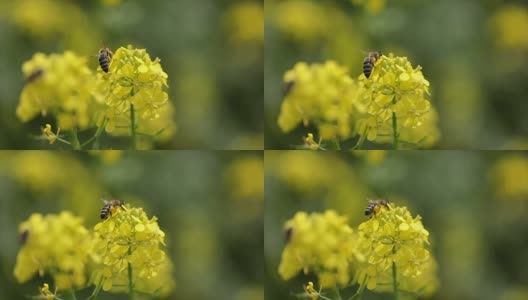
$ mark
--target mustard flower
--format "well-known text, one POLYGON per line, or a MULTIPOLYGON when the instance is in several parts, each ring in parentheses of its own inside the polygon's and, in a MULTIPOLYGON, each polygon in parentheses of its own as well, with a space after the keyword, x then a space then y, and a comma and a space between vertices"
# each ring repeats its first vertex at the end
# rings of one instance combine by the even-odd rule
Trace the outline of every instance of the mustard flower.
MULTIPOLYGON (((324 6, 318 2, 302 0, 292 0, 290 1, 281 1, 273 7, 275 9, 272 20, 279 30, 285 34, 300 42, 313 42, 318 40, 328 32, 330 20, 324 6)), ((268 9, 269 5, 265 7, 268 9)))
POLYGON ((93 110, 97 105, 92 96, 92 92, 95 85, 95 76, 86 64, 86 59, 68 51, 63 54, 55 54, 47 55, 40 53, 35 54, 31 60, 25 62, 22 67, 23 73, 28 80, 22 91, 16 111, 17 117, 23 122, 28 122, 39 114, 43 116, 50 114, 57 118, 58 128, 69 129, 76 127, 87 128, 92 120, 93 110))
POLYGON ((492 183, 498 197, 507 200, 526 200, 528 197, 528 185, 526 182, 526 178, 528 178, 528 158, 522 155, 514 154, 513 155, 509 155, 502 158, 496 162, 490 171, 490 176, 492 180, 492 183))
POLYGON ((367 289, 379 291, 391 291, 395 285, 402 290, 404 286, 408 292, 416 292, 427 290, 428 285, 434 284, 434 281, 422 279, 435 278, 432 257, 428 249, 429 241, 429 233, 424 227, 419 216, 413 218, 407 208, 391 205, 390 208, 379 206, 373 217, 359 225, 358 230, 359 237, 357 241, 359 250, 364 256, 363 262, 358 263, 357 276, 359 282, 367 282, 367 289), (396 284, 393 280, 393 271, 397 271, 396 284))
POLYGON ((63 212, 58 215, 50 215, 32 214, 29 219, 19 225, 19 229, 23 242, 22 248, 18 254, 14 271, 15 278, 21 283, 29 280, 38 272, 41 277, 46 273, 53 277, 57 289, 62 290, 74 287, 83 287, 86 281, 85 268, 89 255, 91 240, 88 230, 82 224, 82 220, 68 212, 63 212))
POLYGON ((53 133, 52 128, 53 127, 49 124, 47 124, 41 129, 44 139, 45 139, 49 141, 49 144, 55 144, 53 143, 57 140, 58 136, 59 138, 60 128, 57 129, 57 133, 53 133))
POLYGON ((56 289, 54 293, 52 293, 49 289, 49 285, 46 283, 44 283, 42 287, 42 288, 39 289, 40 295, 37 299, 50 300, 56 299, 56 291, 57 293, 56 289))
POLYGON ((338 136, 347 137, 351 134, 350 118, 354 107, 355 85, 347 73, 347 69, 332 61, 328 61, 323 64, 315 64, 309 65, 302 62, 296 64, 292 69, 287 71, 284 76, 285 91, 286 93, 278 120, 278 124, 282 131, 289 132, 302 123, 306 126, 311 123, 318 127, 320 138, 325 139, 334 139, 338 136))
MULTIPOLYGON (((136 49, 129 45, 127 48, 119 47, 111 59, 108 73, 103 72, 98 66, 97 81, 97 89, 101 94, 102 100, 109 108, 106 112, 106 118, 109 119, 106 129, 108 131, 113 131, 119 118, 124 118, 133 122, 131 113, 134 113, 142 119, 150 120, 159 118, 161 108, 168 104, 168 95, 166 91, 168 75, 162 69, 159 58, 152 60, 145 49, 136 49)), ((103 121, 99 119, 99 125, 103 121)))
POLYGON ((164 244, 164 232, 159 228, 156 217, 148 218, 142 208, 133 208, 129 206, 124 209, 118 206, 111 208, 111 215, 105 220, 97 224, 94 229, 94 241, 92 250, 93 258, 99 266, 94 274, 93 283, 98 284, 102 282, 104 290, 109 290, 116 286, 113 291, 122 291, 121 286, 129 281, 128 276, 132 276, 133 283, 128 283, 134 286, 142 285, 142 281, 158 278, 166 259, 166 253, 160 248, 160 244, 164 244))
POLYGON ((319 285, 323 288, 330 288, 334 287, 338 284, 345 285, 351 280, 349 270, 356 253, 354 240, 352 234, 353 230, 346 224, 347 218, 338 215, 335 211, 330 210, 323 213, 316 213, 308 214, 304 212, 299 212, 291 219, 286 222, 284 227, 288 242, 283 252, 278 271, 283 280, 287 280, 294 277, 301 271, 305 273, 313 272, 318 275, 319 285))
POLYGON ((313 282, 309 281, 308 284, 304 286, 305 296, 306 296, 312 300, 316 300, 318 299, 320 295, 320 291, 315 290, 313 282))
MULTIPOLYGON (((420 65, 414 69, 406 57, 395 57, 392 53, 387 56, 382 56, 376 63, 369 78, 366 78, 364 74, 359 75, 359 88, 356 103, 356 109, 369 115, 367 123, 368 129, 368 140, 374 140, 377 136, 376 130, 381 127, 385 126, 392 127, 391 122, 394 114, 399 126, 410 128, 416 128, 422 126, 424 119, 431 109, 431 105, 428 99, 429 91, 429 83, 422 74, 420 65)), ((363 135, 366 131, 358 130, 359 134, 363 135)))

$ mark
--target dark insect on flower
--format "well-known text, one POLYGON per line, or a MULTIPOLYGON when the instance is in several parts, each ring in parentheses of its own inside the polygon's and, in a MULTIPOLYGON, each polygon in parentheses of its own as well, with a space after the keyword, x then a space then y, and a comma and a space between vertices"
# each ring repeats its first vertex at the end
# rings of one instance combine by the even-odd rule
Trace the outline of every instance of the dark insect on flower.
POLYGON ((289 81, 285 81, 283 84, 282 90, 283 94, 284 97, 288 96, 295 85, 295 81, 291 80, 289 81))
POLYGON ((44 70, 42 68, 38 68, 32 72, 25 80, 25 83, 26 85, 32 82, 33 82, 39 78, 44 74, 44 70))
POLYGON ((24 230, 26 231, 23 231, 20 235, 19 239, 20 243, 22 246, 25 245, 28 239, 29 235, 29 230, 24 230))
POLYGON ((390 209, 389 201, 382 199, 377 200, 373 200, 369 199, 369 204, 366 208, 365 210, 365 214, 366 216, 370 216, 372 217, 376 212, 376 208, 379 207, 385 207, 388 209, 390 209))
POLYGON ((372 51, 374 52, 369 52, 367 57, 365 57, 363 64, 363 72, 366 78, 369 78, 371 74, 373 68, 376 62, 382 55, 382 53, 378 51, 372 51))
POLYGON ((284 236, 286 243, 289 243, 291 240, 293 232, 293 228, 292 227, 288 227, 288 228, 284 230, 284 236))
POLYGON ((126 210, 124 201, 120 200, 114 200, 108 201, 104 200, 105 204, 102 209, 100 213, 100 218, 104 220, 108 218, 109 217, 111 213, 111 209, 114 207, 120 207, 126 210))
POLYGON ((108 73, 109 69, 109 65, 112 57, 113 55, 113 53, 109 48, 105 47, 104 47, 99 50, 98 59, 100 65, 102 70, 107 73, 108 73))

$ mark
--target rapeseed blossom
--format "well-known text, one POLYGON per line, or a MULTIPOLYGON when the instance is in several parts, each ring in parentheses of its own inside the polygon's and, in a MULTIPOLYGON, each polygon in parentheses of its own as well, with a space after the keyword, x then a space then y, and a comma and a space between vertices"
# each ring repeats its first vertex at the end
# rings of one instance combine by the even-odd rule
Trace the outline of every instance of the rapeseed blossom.
POLYGON ((345 68, 332 61, 328 61, 323 64, 316 64, 298 63, 284 75, 284 83, 287 88, 285 98, 281 106, 281 111, 278 120, 279 127, 285 132, 289 132, 302 123, 306 126, 311 123, 318 127, 320 137, 325 140, 332 140, 338 136, 347 137, 351 134, 351 116, 354 106, 355 86, 353 81, 349 76, 345 68))
POLYGON ((91 241, 89 232, 82 224, 82 220, 66 211, 56 215, 43 215, 36 213, 31 215, 29 219, 19 225, 19 231, 22 238, 23 246, 18 254, 14 271, 15 278, 20 282, 25 282, 29 280, 37 273, 41 276, 48 273, 52 277, 58 290, 62 290, 77 287, 83 287, 86 281, 85 267, 88 260, 91 241))
MULTIPOLYGON (((368 140, 374 140, 377 136, 376 129, 385 126, 392 127, 391 121, 394 115, 398 122, 398 125, 409 128, 416 128, 422 126, 424 119, 432 107, 428 99, 429 91, 429 83, 422 74, 420 65, 414 69, 406 57, 395 57, 392 53, 388 56, 382 56, 376 63, 369 78, 366 78, 364 74, 359 75, 359 88, 356 106, 362 113, 366 113, 369 117, 366 126, 368 126, 368 140)), ((358 130, 359 134, 363 135, 366 131, 358 130)))
POLYGON ((92 96, 92 92, 95 87, 95 76, 86 63, 86 58, 78 56, 72 52, 67 51, 63 54, 55 54, 47 55, 40 53, 35 54, 31 60, 25 62, 22 67, 23 72, 26 78, 31 78, 24 87, 20 96, 20 101, 16 110, 17 117, 23 122, 27 122, 39 115, 45 116, 49 114, 57 119, 57 126, 63 129, 82 128, 88 128, 93 120, 94 109, 97 105, 92 96))
POLYGON ((349 269, 356 254, 353 231, 346 223, 347 218, 337 215, 336 211, 329 210, 323 213, 316 213, 308 214, 304 212, 299 212, 291 219, 286 222, 284 227, 286 234, 287 244, 283 252, 278 271, 283 280, 287 280, 294 277, 300 272, 308 273, 313 272, 318 276, 319 284, 322 288, 331 288, 337 285, 347 285, 351 279, 349 269))
MULTIPOLYGON (((97 224, 94 229, 94 240, 92 250, 93 258, 99 266, 94 274, 93 282, 98 285, 101 281, 104 290, 110 290, 117 286, 116 292, 125 283, 136 285, 150 285, 144 281, 157 277, 166 266, 166 255, 160 244, 164 244, 165 233, 159 228, 156 217, 148 218, 142 208, 135 208, 128 206, 124 209, 118 206, 111 209, 111 215, 105 220, 97 224), (128 277, 132 276, 133 283, 129 283, 128 277)), ((161 287, 163 280, 159 280, 157 289, 161 287)))
POLYGON ((436 284, 434 272, 436 265, 428 249, 429 241, 429 233, 424 227, 419 216, 413 218, 407 208, 391 205, 390 208, 378 206, 376 212, 372 218, 358 226, 358 249, 365 258, 357 266, 357 277, 359 282, 367 282, 367 289, 379 291, 391 291, 395 285, 399 288, 405 287, 407 291, 412 292, 427 291, 431 292, 431 288, 436 284), (396 279, 394 276, 396 270, 396 279))
POLYGON ((155 119, 160 117, 160 109, 168 103, 168 95, 164 88, 166 88, 168 75, 162 69, 159 58, 152 60, 145 49, 136 49, 129 45, 127 48, 119 47, 111 59, 108 73, 101 71, 97 73, 97 89, 101 94, 104 102, 108 107, 106 116, 109 120, 106 126, 106 131, 111 131, 115 129, 116 119, 123 116, 130 120, 132 109, 142 119, 155 119))

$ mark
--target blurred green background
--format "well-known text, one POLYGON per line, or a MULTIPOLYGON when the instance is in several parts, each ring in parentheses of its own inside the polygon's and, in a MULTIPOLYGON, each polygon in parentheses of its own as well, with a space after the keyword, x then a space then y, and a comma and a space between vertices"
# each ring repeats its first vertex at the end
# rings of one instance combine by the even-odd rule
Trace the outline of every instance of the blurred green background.
MULTIPOLYGON (((0 58, 0 149, 46 149, 61 147, 56 145, 50 146, 44 141, 35 140, 44 124, 53 120, 38 118, 24 125, 16 118, 15 111, 25 79, 21 70, 22 63, 38 52, 49 54, 71 50, 82 56, 87 56, 94 71, 98 65, 96 56, 100 48, 105 45, 113 49, 130 44, 138 48, 146 48, 152 59, 159 57, 164 70, 168 75, 169 97, 176 109, 174 117, 178 130, 171 140, 155 146, 167 149, 230 149, 255 150, 263 148, 263 116, 262 111, 263 93, 263 0, 155 0, 151 1, 129 0, 96 0, 92 1, 70 0, 0 0, 0 43, 2 47, 0 58)), ((85 133, 88 138, 92 133, 85 133)))
MULTIPOLYGON (((406 206, 413 215, 421 215, 424 226, 429 231, 432 251, 438 262, 438 273, 441 285, 432 299, 501 300, 515 300, 528 299, 528 218, 528 152, 512 151, 482 151, 478 152, 446 151, 388 151, 378 150, 349 153, 320 153, 301 151, 265 151, 265 221, 264 225, 265 289, 267 299, 297 299, 293 294, 304 292, 302 286, 313 280, 317 290, 316 277, 301 274, 287 282, 281 280, 278 274, 278 267, 285 244, 283 230, 284 223, 298 211, 317 212, 333 209, 339 214, 347 216, 351 227, 356 231, 358 225, 368 219, 364 215, 364 210, 368 203, 367 198, 385 198, 399 206, 406 206)), ((362 299, 393 299, 391 295, 374 293, 367 291, 362 299)), ((354 293, 357 285, 347 291, 354 293)))
MULTIPOLYGON (((0 202, 0 299, 19 299, 38 294, 37 287, 48 281, 53 291, 52 279, 37 277, 23 285, 16 282, 13 273, 16 255, 20 248, 18 225, 33 213, 56 214, 67 209, 84 219, 84 226, 90 230, 100 221, 99 213, 103 205, 101 198, 120 198, 134 207, 142 207, 149 217, 157 216, 160 227, 166 234, 166 252, 174 264, 173 277, 176 286, 168 299, 214 299, 263 300, 263 201, 263 152, 209 152, 205 151, 151 152, 134 152, 104 151, 85 153, 34 151, 0 151, 0 188, 2 195, 0 202)), ((97 299, 128 299, 128 295, 118 295, 102 292, 97 299)), ((85 299, 94 288, 91 287, 79 293, 80 299, 85 299)))
MULTIPOLYGON (((386 54, 392 52, 398 56, 407 56, 414 66, 422 65, 424 76, 431 82, 432 104, 437 108, 441 138, 435 148, 442 149, 528 149, 528 119, 526 115, 528 104, 525 84, 528 80, 528 8, 526 1, 466 0, 441 0, 437 1, 409 0, 401 1, 379 0, 266 0, 265 17, 265 47, 266 59, 264 64, 265 96, 265 149, 291 149, 296 145, 302 144, 302 138, 309 132, 317 132, 312 128, 299 128, 285 135, 276 125, 282 100, 282 75, 298 62, 320 63, 330 59, 347 67, 352 78, 357 78, 362 72, 364 54, 362 50, 379 50, 386 54)), ((369 144, 364 149, 380 148, 380 145, 369 144)))

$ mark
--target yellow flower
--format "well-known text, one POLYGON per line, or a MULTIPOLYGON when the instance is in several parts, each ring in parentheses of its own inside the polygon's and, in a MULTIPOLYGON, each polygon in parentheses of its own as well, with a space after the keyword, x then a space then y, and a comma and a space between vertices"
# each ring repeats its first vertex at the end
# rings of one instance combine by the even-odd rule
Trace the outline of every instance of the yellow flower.
MULTIPOLYGON (((124 118, 130 121, 130 113, 132 106, 137 117, 146 120, 152 120, 160 117, 160 111, 168 102, 168 95, 166 91, 168 75, 162 69, 159 58, 152 60, 145 49, 135 49, 130 46, 127 48, 122 48, 117 49, 111 60, 108 73, 103 72, 98 66, 97 81, 97 89, 101 94, 102 99, 109 108, 106 113, 109 123, 106 127, 107 131, 112 131, 115 127, 116 120, 124 118)), ((99 125, 102 123, 102 119, 98 121, 99 125)))
POLYGON ((312 133, 307 133, 309 134, 305 137, 303 137, 303 141, 306 148, 312 150, 324 149, 321 146, 322 138, 320 138, 318 143, 317 144, 314 140, 314 137, 312 133))
POLYGON ((315 290, 313 282, 309 281, 311 282, 308 282, 308 285, 305 285, 304 288, 306 294, 309 298, 313 300, 317 300, 318 299, 320 295, 320 291, 315 290))
POLYGON ((495 44, 498 48, 507 49, 528 49, 528 37, 526 33, 528 30, 528 12, 525 6, 521 5, 510 4, 500 7, 490 21, 490 29, 495 39, 495 44))
POLYGON ((356 253, 353 239, 352 230, 346 223, 347 218, 337 215, 336 211, 328 210, 324 214, 316 213, 308 214, 304 212, 298 212, 293 218, 286 222, 284 227, 288 242, 283 252, 278 271, 283 280, 287 280, 297 275, 301 270, 305 273, 313 272, 317 274, 319 281, 319 285, 323 288, 331 288, 336 286, 336 284, 345 285, 350 282, 350 276, 349 269, 356 253))
POLYGON ((16 111, 17 117, 23 122, 27 122, 40 114, 44 116, 51 113, 57 120, 59 128, 70 129, 74 127, 87 128, 92 120, 93 110, 96 104, 92 97, 92 92, 95 85, 95 77, 86 64, 86 59, 68 51, 63 54, 52 54, 48 56, 41 53, 35 54, 31 60, 25 62, 22 67, 25 77, 29 79, 22 91, 16 111))
POLYGON ((386 4, 386 0, 351 0, 352 3, 356 5, 364 5, 364 7, 367 12, 371 14, 379 14, 385 8, 386 4))
POLYGON ((526 182, 526 178, 528 178, 528 158, 521 155, 511 155, 503 158, 496 162, 490 173, 491 177, 497 196, 509 200, 525 200, 528 196, 528 185, 526 182))
POLYGON ((377 61, 369 78, 366 78, 364 74, 359 75, 359 87, 356 105, 357 110, 368 115, 369 131, 357 130, 360 135, 368 134, 368 140, 376 140, 377 134, 392 128, 392 118, 395 113, 397 120, 397 126, 405 128, 415 129, 423 125, 431 109, 431 105, 428 99, 429 91, 429 83, 422 74, 420 65, 414 69, 406 57, 395 57, 392 53, 388 56, 383 56, 377 61))
POLYGON ((50 215, 32 214, 28 220, 20 224, 19 231, 23 239, 24 245, 18 254, 14 272, 16 279, 20 282, 25 282, 32 278, 37 272, 42 276, 47 273, 53 277, 57 289, 62 290, 74 287, 83 287, 85 283, 85 268, 87 261, 91 242, 88 230, 83 227, 81 219, 74 216, 69 212, 63 212, 59 215, 50 215))
POLYGON ((235 44, 241 44, 248 43, 262 45, 264 40, 264 9, 262 4, 258 2, 251 2, 247 1, 245 2, 241 2, 234 5, 228 10, 225 16, 226 23, 231 42, 235 44))
POLYGON ((285 132, 291 131, 302 122, 305 126, 313 122, 319 129, 319 134, 322 139, 334 139, 338 136, 347 137, 351 134, 350 117, 354 104, 354 83, 347 73, 347 69, 330 60, 325 63, 308 65, 302 62, 295 65, 293 69, 287 71, 284 76, 284 81, 287 91, 278 120, 279 127, 285 132))
POLYGON ((57 290, 56 289, 54 293, 51 293, 49 289, 49 285, 46 283, 44 283, 42 287, 42 288, 39 289, 40 295, 38 299, 49 300, 57 299, 55 298, 56 294, 57 290))
POLYGON ((429 280, 435 278, 434 269, 435 264, 427 247, 429 233, 423 226, 420 216, 413 218, 407 208, 391 205, 390 209, 381 205, 375 216, 359 225, 358 249, 364 256, 364 260, 358 264, 357 278, 359 282, 367 282, 367 289, 381 291, 389 291, 393 289, 393 264, 396 266, 397 284, 399 288, 405 287, 408 292, 416 292, 427 290, 428 286, 437 282, 429 280))
POLYGON ((52 144, 56 141, 59 136, 60 130, 60 128, 57 129, 57 134, 53 133, 52 128, 50 124, 46 124, 44 128, 41 129, 44 139, 48 140, 50 144, 52 144))
MULTIPOLYGON (((99 266, 95 273, 93 282, 97 284, 102 280, 104 290, 110 290, 113 286, 117 286, 116 292, 122 284, 128 282, 128 268, 132 269, 133 285, 147 284, 141 281, 157 278, 161 271, 166 259, 166 253, 160 248, 160 244, 164 244, 164 232, 159 228, 156 216, 149 219, 143 209, 128 206, 124 209, 118 206, 112 208, 109 218, 97 224, 94 229, 94 236, 93 251, 94 259, 99 266)), ((156 287, 161 288, 161 285, 156 287)))
POLYGON ((264 163, 262 157, 258 156, 249 156, 247 157, 239 158, 231 163, 227 168, 224 175, 229 190, 233 199, 248 201, 255 201, 259 202, 264 200, 264 184, 263 180, 258 180, 264 178, 264 163))
MULTIPOLYGON (((274 10, 273 18, 271 19, 281 32, 293 38, 294 40, 302 42, 314 42, 320 37, 325 35, 328 31, 329 25, 328 27, 329 21, 327 13, 324 7, 317 2, 302 0, 292 0, 288 1, 281 1, 279 4, 271 6, 274 10)), ((265 7, 268 9, 269 5, 265 7)))

